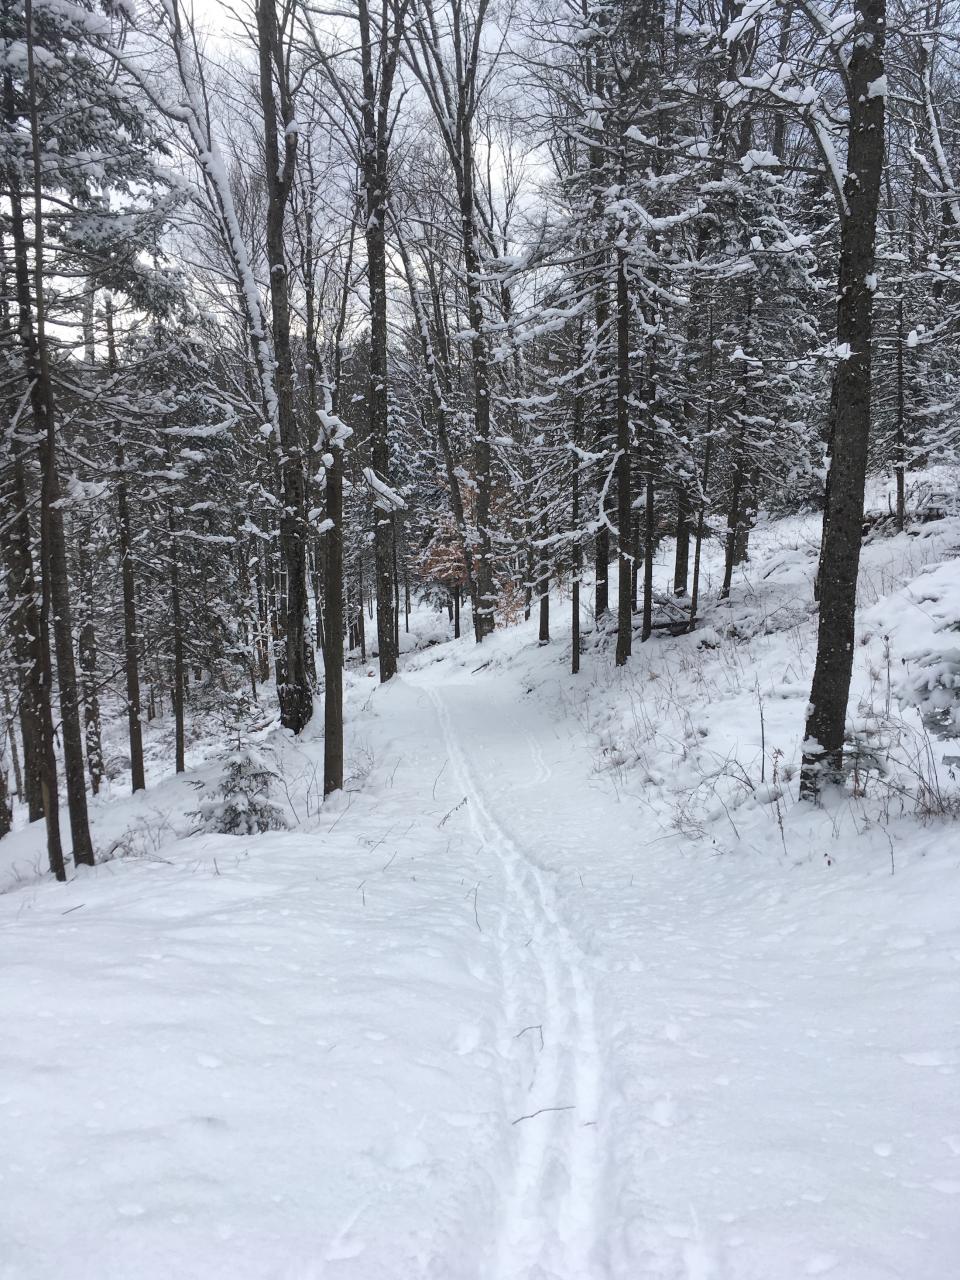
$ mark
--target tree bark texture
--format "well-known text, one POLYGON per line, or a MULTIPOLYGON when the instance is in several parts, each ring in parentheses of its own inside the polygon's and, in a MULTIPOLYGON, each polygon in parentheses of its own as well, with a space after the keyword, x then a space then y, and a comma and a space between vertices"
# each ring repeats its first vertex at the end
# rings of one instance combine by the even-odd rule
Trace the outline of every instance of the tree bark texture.
POLYGON ((861 545, 866 471, 871 419, 871 346, 873 334, 873 272, 884 147, 885 95, 881 92, 886 28, 886 0, 855 0, 856 30, 848 71, 850 81, 847 174, 843 189, 847 208, 841 231, 837 341, 843 357, 838 363, 831 406, 829 484, 824 519, 818 644, 803 751, 800 794, 816 800, 825 784, 842 780, 845 721, 853 664, 856 592, 861 545))

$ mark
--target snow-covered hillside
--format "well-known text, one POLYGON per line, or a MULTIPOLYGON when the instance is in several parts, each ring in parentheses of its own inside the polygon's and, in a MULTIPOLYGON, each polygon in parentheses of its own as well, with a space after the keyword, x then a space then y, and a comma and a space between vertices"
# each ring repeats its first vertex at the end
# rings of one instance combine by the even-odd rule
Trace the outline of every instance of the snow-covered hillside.
MULTIPOLYGON (((21 827, 1 843, 0 949, 4 978, 0 1000, 0 1276, 5 1280, 274 1280, 801 1280, 947 1280, 960 1267, 960 831, 950 743, 929 736, 915 707, 926 660, 960 612, 960 522, 945 520, 865 546, 853 702, 864 759, 852 793, 819 809, 796 803, 796 771, 811 669, 816 521, 800 517, 762 525, 732 594, 692 635, 639 644, 629 668, 617 672, 603 637, 589 633, 580 676, 568 675, 567 601, 553 599, 554 643, 539 648, 531 623, 499 632, 479 650, 466 638, 408 652, 399 677, 381 688, 363 666, 349 675, 348 792, 323 807, 319 801, 320 742, 263 726, 253 734, 279 776, 272 795, 290 829, 245 837, 197 832, 198 782, 219 776, 217 744, 197 745, 193 771, 176 780, 156 761, 149 791, 130 800, 117 784, 93 809, 95 842, 116 856, 60 887, 41 875, 41 831, 21 827)), ((447 635, 445 621, 423 614, 418 629, 447 635)))

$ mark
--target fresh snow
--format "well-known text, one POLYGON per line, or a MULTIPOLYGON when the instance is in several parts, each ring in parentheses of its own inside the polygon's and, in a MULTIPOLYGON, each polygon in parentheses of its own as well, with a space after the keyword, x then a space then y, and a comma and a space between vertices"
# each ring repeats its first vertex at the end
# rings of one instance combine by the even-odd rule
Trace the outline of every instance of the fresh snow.
MULTIPOLYGON (((0 844, 0 958, 5 976, 0 1003, 0 1277, 4 1280, 274 1280, 803 1280, 948 1280, 960 1259, 960 842, 956 822, 916 808, 907 784, 925 740, 916 711, 900 707, 960 579, 960 521, 947 518, 864 546, 852 727, 869 742, 885 734, 895 763, 884 779, 866 766, 861 791, 817 810, 795 802, 795 776, 812 660, 816 520, 805 517, 763 524, 731 595, 693 635, 641 645, 623 672, 593 635, 578 678, 568 675, 568 601, 553 597, 554 644, 538 648, 533 623, 502 630, 481 648, 450 640, 446 619, 419 609, 398 679, 378 687, 370 664, 352 664, 348 682, 348 791, 319 804, 321 740, 260 725, 251 736, 283 783, 271 794, 292 829, 242 837, 195 832, 199 787, 222 774, 223 733, 193 744, 189 774, 175 779, 156 737, 148 792, 128 798, 118 778, 92 808, 94 841, 117 856, 59 887, 40 874, 41 831, 22 826, 0 844)), ((714 595, 717 560, 710 548, 704 598, 714 595)))

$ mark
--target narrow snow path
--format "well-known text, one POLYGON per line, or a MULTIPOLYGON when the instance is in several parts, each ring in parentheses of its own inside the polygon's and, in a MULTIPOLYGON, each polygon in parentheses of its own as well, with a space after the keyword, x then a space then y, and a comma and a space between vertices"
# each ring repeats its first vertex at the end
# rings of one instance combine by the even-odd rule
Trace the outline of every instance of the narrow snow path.
POLYGON ((556 675, 543 682, 532 653, 528 664, 465 679, 436 664, 406 678, 425 689, 437 709, 452 770, 449 797, 467 800, 451 821, 472 833, 502 871, 505 894, 498 933, 505 990, 505 1037, 521 1032, 514 1051, 524 1115, 559 1106, 518 1124, 500 1241, 498 1280, 787 1280, 827 1273, 837 1280, 942 1280, 960 1256, 960 1018, 959 839, 955 827, 906 828, 893 877, 885 837, 859 851, 837 846, 832 867, 822 857, 824 818, 798 808, 786 830, 787 856, 771 814, 759 818, 747 858, 712 857, 709 842, 693 844, 652 824, 641 806, 599 776, 579 719, 569 713, 573 689, 556 675))
POLYGON ((886 843, 845 851, 829 869, 816 849, 823 832, 798 808, 782 842, 769 815, 759 815, 744 852, 721 856, 654 823, 648 808, 600 775, 576 700, 587 695, 521 638, 503 637, 516 651, 480 674, 468 646, 423 658, 386 687, 364 686, 352 717, 351 759, 366 761, 367 775, 337 809, 311 802, 320 743, 286 743, 281 764, 300 828, 258 837, 176 837, 175 824, 196 802, 188 780, 172 780, 139 797, 94 808, 99 838, 148 823, 145 856, 108 863, 62 887, 37 882, 0 897, 0 1280, 505 1280, 946 1280, 960 1256, 960 948, 955 827, 905 825, 894 878, 886 843))
MULTIPOLYGON (((585 1280, 596 1275, 596 1199, 599 1192, 598 1115, 601 1098, 601 1058, 594 1025, 593 996, 584 969, 581 948, 558 916, 555 896, 545 876, 503 826, 468 763, 467 751, 453 725, 442 693, 428 685, 459 787, 464 791, 471 828, 502 869, 504 892, 497 928, 497 942, 504 979, 504 1047, 518 1063, 520 1084, 514 1102, 513 1178, 504 1202, 497 1259, 497 1278, 504 1280, 540 1275, 561 1280, 585 1280)), ((546 784, 550 775, 535 737, 526 735, 532 769, 519 786, 546 784)))

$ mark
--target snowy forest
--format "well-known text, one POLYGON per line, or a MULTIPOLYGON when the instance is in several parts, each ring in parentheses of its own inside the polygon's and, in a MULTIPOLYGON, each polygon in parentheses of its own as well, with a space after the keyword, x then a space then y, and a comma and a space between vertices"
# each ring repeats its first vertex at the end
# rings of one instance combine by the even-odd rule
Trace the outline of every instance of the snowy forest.
POLYGON ((0 944, 4 1041, 0 1048, 0 1273, 11 1280, 314 1280, 802 1280, 947 1280, 960 1266, 960 341, 960 9, 950 0, 675 0, 71 0, 0 0, 4 57, 0 232, 0 944))

